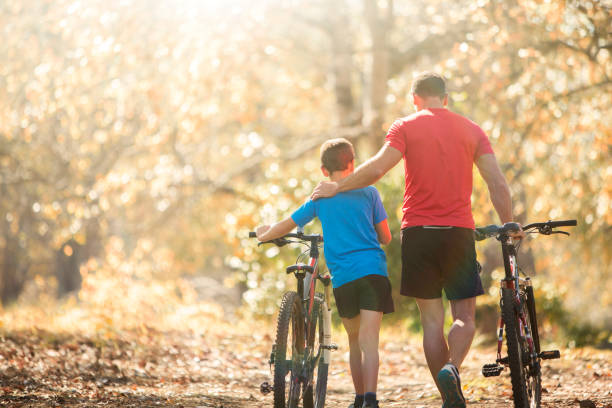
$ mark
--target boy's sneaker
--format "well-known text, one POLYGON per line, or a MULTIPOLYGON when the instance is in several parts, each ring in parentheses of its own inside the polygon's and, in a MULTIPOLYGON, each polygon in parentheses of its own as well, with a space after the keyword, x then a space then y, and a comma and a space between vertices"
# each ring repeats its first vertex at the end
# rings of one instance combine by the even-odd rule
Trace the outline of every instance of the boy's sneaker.
POLYGON ((364 402, 362 408, 379 408, 378 400, 374 402, 364 402))
POLYGON ((462 393, 459 374, 457 369, 452 363, 447 363, 440 371, 437 375, 437 379, 443 394, 444 403, 442 408, 465 408, 466 404, 465 399, 462 393))

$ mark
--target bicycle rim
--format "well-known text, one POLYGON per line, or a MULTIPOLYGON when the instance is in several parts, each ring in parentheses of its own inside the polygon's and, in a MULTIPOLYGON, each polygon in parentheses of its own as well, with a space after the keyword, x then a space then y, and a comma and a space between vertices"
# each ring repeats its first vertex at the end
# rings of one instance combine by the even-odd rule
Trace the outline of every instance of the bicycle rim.
POLYGON ((274 408, 297 408, 300 395, 301 385, 297 371, 304 353, 304 329, 301 305, 301 301, 296 292, 287 292, 283 297, 278 318, 275 348, 274 365, 274 408))
POLYGON ((527 390, 526 375, 523 360, 523 352, 521 342, 521 337, 519 331, 519 319, 516 307, 515 294, 513 289, 506 288, 502 288, 502 302, 501 306, 503 319, 506 327, 506 337, 508 356, 514 403, 515 408, 525 408, 530 407, 530 404, 527 390))

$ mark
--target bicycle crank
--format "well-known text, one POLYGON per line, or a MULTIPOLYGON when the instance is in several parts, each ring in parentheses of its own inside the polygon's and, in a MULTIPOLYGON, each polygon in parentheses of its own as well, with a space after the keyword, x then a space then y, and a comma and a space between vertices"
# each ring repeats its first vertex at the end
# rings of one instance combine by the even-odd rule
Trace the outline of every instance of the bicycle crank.
POLYGON ((495 363, 493 364, 485 364, 482 369, 482 373, 484 377, 486 377, 499 376, 504 369, 504 366, 495 363))

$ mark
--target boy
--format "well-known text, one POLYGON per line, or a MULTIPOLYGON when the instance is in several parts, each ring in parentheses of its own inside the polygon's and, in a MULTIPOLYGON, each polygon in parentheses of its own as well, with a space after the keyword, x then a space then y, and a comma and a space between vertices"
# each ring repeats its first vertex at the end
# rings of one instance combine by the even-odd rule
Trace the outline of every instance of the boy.
MULTIPOLYGON (((333 197, 315 201, 309 200, 289 217, 271 226, 266 225, 256 228, 257 237, 261 241, 268 241, 285 235, 298 226, 302 227, 316 217, 320 219, 323 231, 325 259, 332 276, 332 286, 338 310, 349 339, 351 374, 356 393, 355 400, 348 408, 377 408, 376 392, 379 362, 378 346, 380 325, 383 313, 390 313, 394 311, 386 265, 386 257, 379 244, 388 244, 391 239, 386 213, 377 190, 371 186, 365 188, 344 192, 333 197)), ((327 140, 321 147, 322 174, 336 182, 354 171, 354 152, 352 144, 345 138, 327 140)))

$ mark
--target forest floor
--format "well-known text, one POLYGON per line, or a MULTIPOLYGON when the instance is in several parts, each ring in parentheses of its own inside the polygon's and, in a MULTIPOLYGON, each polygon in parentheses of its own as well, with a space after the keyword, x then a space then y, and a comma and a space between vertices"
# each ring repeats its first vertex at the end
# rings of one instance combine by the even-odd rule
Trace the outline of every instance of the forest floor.
MULTIPOLYGON (((192 407, 233 408, 272 406, 272 396, 259 394, 259 385, 271 377, 267 362, 272 341, 273 328, 265 324, 246 322, 233 325, 211 321, 199 333, 192 330, 159 330, 143 325, 136 329, 116 330, 100 335, 90 336, 73 332, 61 334, 41 329, 10 330, 5 327, 0 330, 0 406, 24 407, 192 407)), ((543 372, 543 407, 612 407, 612 351, 592 348, 563 349, 561 360, 545 361, 543 372)), ((381 365, 378 395, 383 407, 440 407, 441 403, 425 364, 419 338, 385 330, 381 339, 381 365)), ((462 369, 463 388, 470 407, 511 407, 510 382, 507 372, 498 377, 483 378, 479 367, 495 359, 495 345, 479 346, 472 349, 462 369)), ((340 348, 332 354, 326 407, 347 407, 353 397, 352 385, 348 369, 348 349, 341 329, 335 329, 334 336, 340 348)))

